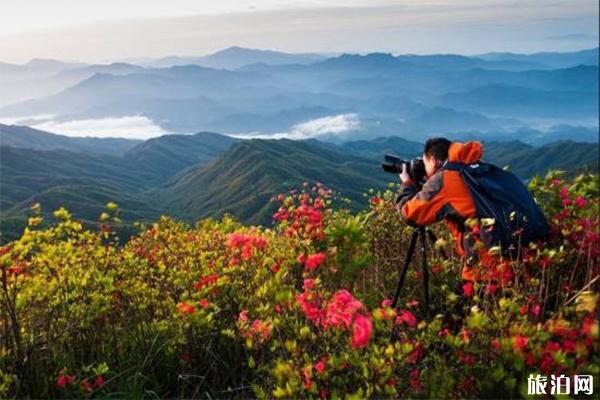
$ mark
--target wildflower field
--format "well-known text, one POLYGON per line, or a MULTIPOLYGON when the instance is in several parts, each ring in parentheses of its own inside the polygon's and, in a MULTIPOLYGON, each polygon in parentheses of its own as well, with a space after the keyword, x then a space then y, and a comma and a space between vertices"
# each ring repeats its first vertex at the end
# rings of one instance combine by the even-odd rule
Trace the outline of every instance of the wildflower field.
MULTIPOLYGON (((55 210, 52 224, 43 228, 39 207, 33 207, 29 225, 20 239, 1 247, 0 398, 39 398, 249 398, 527 398, 527 378, 531 375, 594 375, 594 394, 599 393, 598 294, 600 266, 598 176, 589 174, 568 178, 554 171, 529 183, 550 222, 552 235, 547 243, 534 243, 522 249, 519 259, 504 259, 495 251, 482 251, 482 257, 497 258, 494 281, 464 284, 460 280, 461 259, 454 254, 453 240, 441 223, 433 227, 438 239, 429 249, 431 318, 427 318, 423 308, 420 260, 410 269, 396 310, 390 306, 413 229, 402 223, 392 203, 393 189, 367 195, 368 209, 357 213, 335 206, 337 197, 322 185, 309 185, 273 199, 277 205, 272 228, 243 226, 231 218, 199 220, 194 227, 164 217, 122 244, 115 235, 119 223, 119 206, 109 202, 99 229, 87 229, 64 209, 55 210)), ((476 222, 470 225, 473 231, 489 228, 476 222)), ((571 387, 570 397, 591 398, 577 393, 571 387)))

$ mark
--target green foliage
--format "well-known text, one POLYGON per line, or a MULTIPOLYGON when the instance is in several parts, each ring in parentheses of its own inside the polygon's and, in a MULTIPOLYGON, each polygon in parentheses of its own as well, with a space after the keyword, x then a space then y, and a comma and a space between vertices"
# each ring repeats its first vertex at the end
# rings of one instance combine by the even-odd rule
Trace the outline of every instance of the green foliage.
POLYGON ((531 181, 531 188, 551 221, 552 235, 548 242, 524 247, 520 260, 496 259, 507 274, 502 282, 459 282, 461 260, 452 253, 452 239, 441 225, 434 228, 439 240, 428 251, 431 274, 432 317, 428 319, 420 303, 421 280, 416 268, 410 269, 397 310, 390 305, 412 229, 402 224, 392 203, 395 186, 369 193, 368 210, 331 209, 332 191, 319 184, 279 197, 272 228, 245 226, 230 217, 200 220, 193 226, 165 216, 149 226, 140 224, 138 233, 122 244, 117 233, 122 212, 121 205, 110 202, 96 216, 102 220, 92 231, 61 207, 47 217, 38 205, 31 208, 27 227, 21 237, 0 248, 1 297, 0 354, 0 397, 105 397, 410 398, 516 398, 524 395, 523 388, 530 373, 598 374, 598 267, 598 176, 584 175, 568 181, 555 173, 531 181), (438 252, 443 249, 450 258, 444 259, 438 252))

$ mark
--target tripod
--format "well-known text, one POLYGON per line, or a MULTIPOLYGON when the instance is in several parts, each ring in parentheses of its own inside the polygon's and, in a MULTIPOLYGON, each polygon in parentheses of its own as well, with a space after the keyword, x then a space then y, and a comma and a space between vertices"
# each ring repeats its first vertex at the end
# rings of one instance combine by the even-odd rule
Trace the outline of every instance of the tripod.
MULTIPOLYGON (((429 274, 427 260, 427 237, 433 244, 437 240, 432 231, 422 226, 415 229, 413 232, 410 242, 407 255, 399 281, 392 305, 392 308, 396 308, 398 300, 405 278, 408 268, 412 260, 415 250, 417 239, 420 239, 421 248, 420 248, 423 285, 423 297, 426 314, 428 319, 430 318, 429 295, 429 274)), ((441 253, 444 258, 446 257, 443 251, 441 253)))

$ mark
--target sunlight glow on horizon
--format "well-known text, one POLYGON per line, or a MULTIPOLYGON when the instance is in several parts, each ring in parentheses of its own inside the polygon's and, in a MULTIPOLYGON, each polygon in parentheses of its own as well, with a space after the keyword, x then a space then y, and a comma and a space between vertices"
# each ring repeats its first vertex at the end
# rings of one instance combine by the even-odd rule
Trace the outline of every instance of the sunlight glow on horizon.
POLYGON ((20 2, 0 2, 0 52, 3 62, 24 63, 33 58, 47 58, 85 62, 105 62, 171 56, 205 55, 234 45, 247 48, 268 49, 289 52, 353 53, 380 52, 423 54, 448 53, 471 55, 494 51, 529 53, 540 51, 570 51, 597 46, 598 26, 598 2, 589 0, 558 0, 550 4, 544 0, 528 0, 517 3, 510 0, 491 0, 484 3, 474 0, 224 0, 217 3, 186 0, 173 0, 169 3, 134 0, 125 2, 114 0, 99 2, 66 0, 44 1, 25 0, 20 2))

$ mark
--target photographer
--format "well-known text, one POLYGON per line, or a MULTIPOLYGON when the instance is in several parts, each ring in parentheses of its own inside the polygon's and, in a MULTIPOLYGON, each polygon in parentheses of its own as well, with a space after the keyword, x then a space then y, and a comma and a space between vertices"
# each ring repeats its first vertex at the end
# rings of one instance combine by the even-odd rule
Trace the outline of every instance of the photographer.
MULTIPOLYGON (((404 221, 413 226, 423 226, 432 224, 443 219, 456 240, 457 253, 472 261, 476 256, 469 239, 464 237, 465 229, 464 222, 468 219, 477 215, 476 207, 469 190, 458 171, 442 169, 447 162, 469 164, 477 162, 481 159, 483 152, 482 145, 478 142, 454 143, 444 138, 431 138, 424 144, 423 159, 427 179, 421 188, 411 179, 405 163, 399 176, 402 182, 402 190, 397 196, 395 202, 400 216, 404 221)), ((467 263, 463 263, 462 280, 478 280, 483 278, 467 263)))
POLYGON ((402 219, 412 226, 426 226, 443 219, 456 240, 457 253, 465 258, 461 275, 464 281, 503 281, 512 276, 512 272, 497 268, 497 258, 488 256, 487 249, 498 246, 503 256, 513 258, 521 254, 519 249, 532 241, 546 240, 549 229, 546 219, 529 190, 517 176, 496 166, 481 161, 483 150, 481 143, 473 141, 465 143, 451 142, 444 138, 432 138, 425 143, 423 155, 424 172, 416 174, 411 166, 412 176, 425 175, 426 182, 413 182, 406 163, 402 164, 401 180, 403 188, 396 198, 396 207, 402 219), (491 221, 489 226, 468 230, 465 223, 470 218, 491 221), (484 246, 476 246, 476 239, 484 246))

